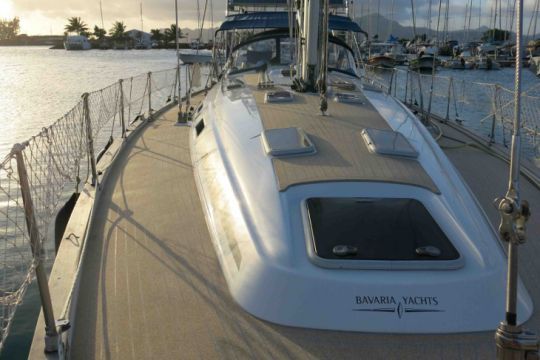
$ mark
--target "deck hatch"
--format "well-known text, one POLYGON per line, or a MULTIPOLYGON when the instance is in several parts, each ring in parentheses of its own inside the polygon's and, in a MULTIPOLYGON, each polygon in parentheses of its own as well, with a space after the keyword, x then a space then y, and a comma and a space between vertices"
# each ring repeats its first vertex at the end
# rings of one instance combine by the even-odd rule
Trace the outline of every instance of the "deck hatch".
POLYGON ((311 198, 306 200, 308 223, 311 231, 307 241, 313 256, 310 256, 315 263, 324 267, 351 268, 370 268, 364 263, 375 262, 375 268, 388 269, 399 269, 401 264, 403 269, 454 269, 462 266, 459 253, 421 202, 415 199, 393 198, 311 198))
POLYGON ((355 104, 360 105, 364 104, 363 97, 358 94, 350 93, 345 93, 337 92, 334 97, 334 101, 340 103, 355 104))
POLYGON ((264 148, 267 154, 278 157, 287 156, 294 156, 315 154, 316 148, 305 132, 301 128, 291 127, 289 128, 281 128, 264 130, 261 136, 264 148))
POLYGON ((228 79, 223 82, 227 91, 228 89, 229 91, 243 88, 246 85, 241 80, 237 79, 228 79))
POLYGON ((341 90, 348 91, 354 91, 357 89, 355 84, 347 81, 341 80, 336 80, 332 82, 331 81, 331 86, 341 90))
POLYGON ((269 91, 265 93, 265 100, 264 98, 265 103, 286 103, 291 102, 295 99, 292 93, 288 91, 281 90, 279 91, 269 91))
POLYGON ((401 133, 391 130, 383 130, 369 128, 361 130, 361 134, 363 139, 370 152, 376 153, 382 155, 403 156, 401 157, 418 158, 418 153, 401 133))

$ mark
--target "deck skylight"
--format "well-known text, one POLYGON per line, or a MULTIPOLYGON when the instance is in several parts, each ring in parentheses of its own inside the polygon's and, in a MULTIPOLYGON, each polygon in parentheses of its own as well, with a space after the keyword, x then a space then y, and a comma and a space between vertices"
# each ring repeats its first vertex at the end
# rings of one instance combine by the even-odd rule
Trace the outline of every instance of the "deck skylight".
POLYGON ((371 152, 383 155, 400 156, 402 157, 417 158, 419 154, 412 146, 407 139, 401 133, 391 130, 383 130, 367 128, 361 131, 361 133, 366 145, 371 152))
POLYGON ((292 127, 290 128, 283 128, 271 129, 263 131, 262 136, 261 136, 264 148, 267 154, 278 157, 287 156, 293 156, 314 154, 316 152, 316 148, 308 136, 301 128, 292 127))

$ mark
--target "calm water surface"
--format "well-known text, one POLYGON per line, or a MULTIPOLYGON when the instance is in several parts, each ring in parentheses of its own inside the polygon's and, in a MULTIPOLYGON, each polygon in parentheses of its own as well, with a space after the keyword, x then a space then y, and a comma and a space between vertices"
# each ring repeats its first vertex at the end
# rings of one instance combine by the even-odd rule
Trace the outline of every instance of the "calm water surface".
MULTIPOLYGON (((121 78, 126 78, 148 72, 174 68, 177 64, 174 50, 120 51, 106 51, 94 50, 79 52, 70 52, 63 50, 51 50, 46 47, 0 47, 0 160, 4 158, 14 143, 24 141, 39 132, 42 127, 49 125, 62 116, 78 102, 82 93, 99 89, 111 84, 121 78)), ((34 283, 30 286, 23 302, 16 314, 10 336, 6 342, 4 350, 0 355, 0 359, 26 359, 40 306, 37 288, 34 283)), ((46 265, 50 268, 53 259, 48 259, 46 265)))
POLYGON ((78 51, 52 50, 46 47, 0 47, 0 158, 4 157, 10 149, 13 143, 25 140, 39 131, 42 127, 50 124, 63 115, 79 100, 82 93, 102 88, 120 79, 138 75, 150 71, 169 69, 176 66, 176 59, 174 50, 148 50, 144 51, 130 50, 125 51, 101 50, 78 51))

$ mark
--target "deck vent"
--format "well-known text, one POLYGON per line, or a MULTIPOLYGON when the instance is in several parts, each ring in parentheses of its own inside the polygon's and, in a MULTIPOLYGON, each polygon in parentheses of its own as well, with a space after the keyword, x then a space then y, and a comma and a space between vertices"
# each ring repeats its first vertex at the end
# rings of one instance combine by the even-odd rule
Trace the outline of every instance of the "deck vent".
POLYGON ((363 90, 364 90, 381 93, 384 91, 379 87, 373 84, 365 83, 362 86, 363 90))
POLYGON ((339 103, 343 103, 356 104, 360 105, 364 104, 363 98, 358 94, 348 93, 339 93, 338 91, 334 97, 334 101, 339 103))
POLYGON ((232 90, 239 89, 244 87, 244 83, 241 80, 237 79, 230 79, 227 81, 226 88, 228 90, 232 90))
POLYGON ((264 148, 267 154, 278 157, 285 156, 295 156, 315 154, 316 148, 307 135, 301 128, 291 127, 289 128, 283 128, 264 130, 261 136, 264 148))
POLYGON ((201 134, 205 127, 204 119, 202 119, 196 124, 195 129, 197 138, 200 134, 201 134))
POLYGON ((292 93, 288 91, 269 91, 265 93, 265 100, 264 98, 265 103, 282 103, 291 102, 295 99, 292 93))
POLYGON ((362 130, 361 134, 370 152, 376 153, 382 155, 400 156, 402 157, 417 158, 419 154, 402 134, 398 132, 390 130, 381 130, 368 128, 362 130))
POLYGON ((356 89, 356 85, 353 83, 348 82, 344 81, 335 81, 331 83, 331 86, 335 87, 338 89, 348 91, 355 91, 356 89))

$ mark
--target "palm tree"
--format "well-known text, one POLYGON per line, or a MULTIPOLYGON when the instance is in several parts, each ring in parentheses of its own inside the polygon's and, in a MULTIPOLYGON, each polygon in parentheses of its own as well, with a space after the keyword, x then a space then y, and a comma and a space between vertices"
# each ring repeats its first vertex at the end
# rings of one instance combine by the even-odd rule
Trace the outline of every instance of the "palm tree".
POLYGON ((88 26, 82 21, 80 17, 70 17, 72 18, 68 18, 68 23, 65 27, 66 32, 69 33, 76 33, 80 35, 87 34, 88 34, 88 26))
POLYGON ((155 41, 161 44, 162 41, 164 36, 163 35, 160 29, 153 29, 149 32, 151 32, 152 36, 151 38, 155 41))
POLYGON ((113 26, 109 31, 109 32, 114 39, 116 39, 120 40, 124 38, 126 29, 126 25, 122 22, 120 21, 116 21, 113 25, 113 26))
POLYGON ((95 25, 94 29, 93 34, 97 39, 102 40, 105 36, 107 32, 105 29, 101 28, 96 25, 95 25))
MULTIPOLYGON (((176 26, 175 24, 171 24, 170 28, 166 29, 165 32, 165 41, 168 43, 172 41, 175 41, 176 35, 176 26)), ((181 29, 178 29, 178 31, 179 39, 183 37, 181 29)))
POLYGON ((127 48, 126 38, 125 33, 126 29, 126 25, 122 22, 120 21, 116 21, 113 25, 113 26, 109 31, 110 34, 114 41, 115 47, 116 49, 117 47, 117 43, 118 41, 122 42, 123 40, 123 48, 127 48))

